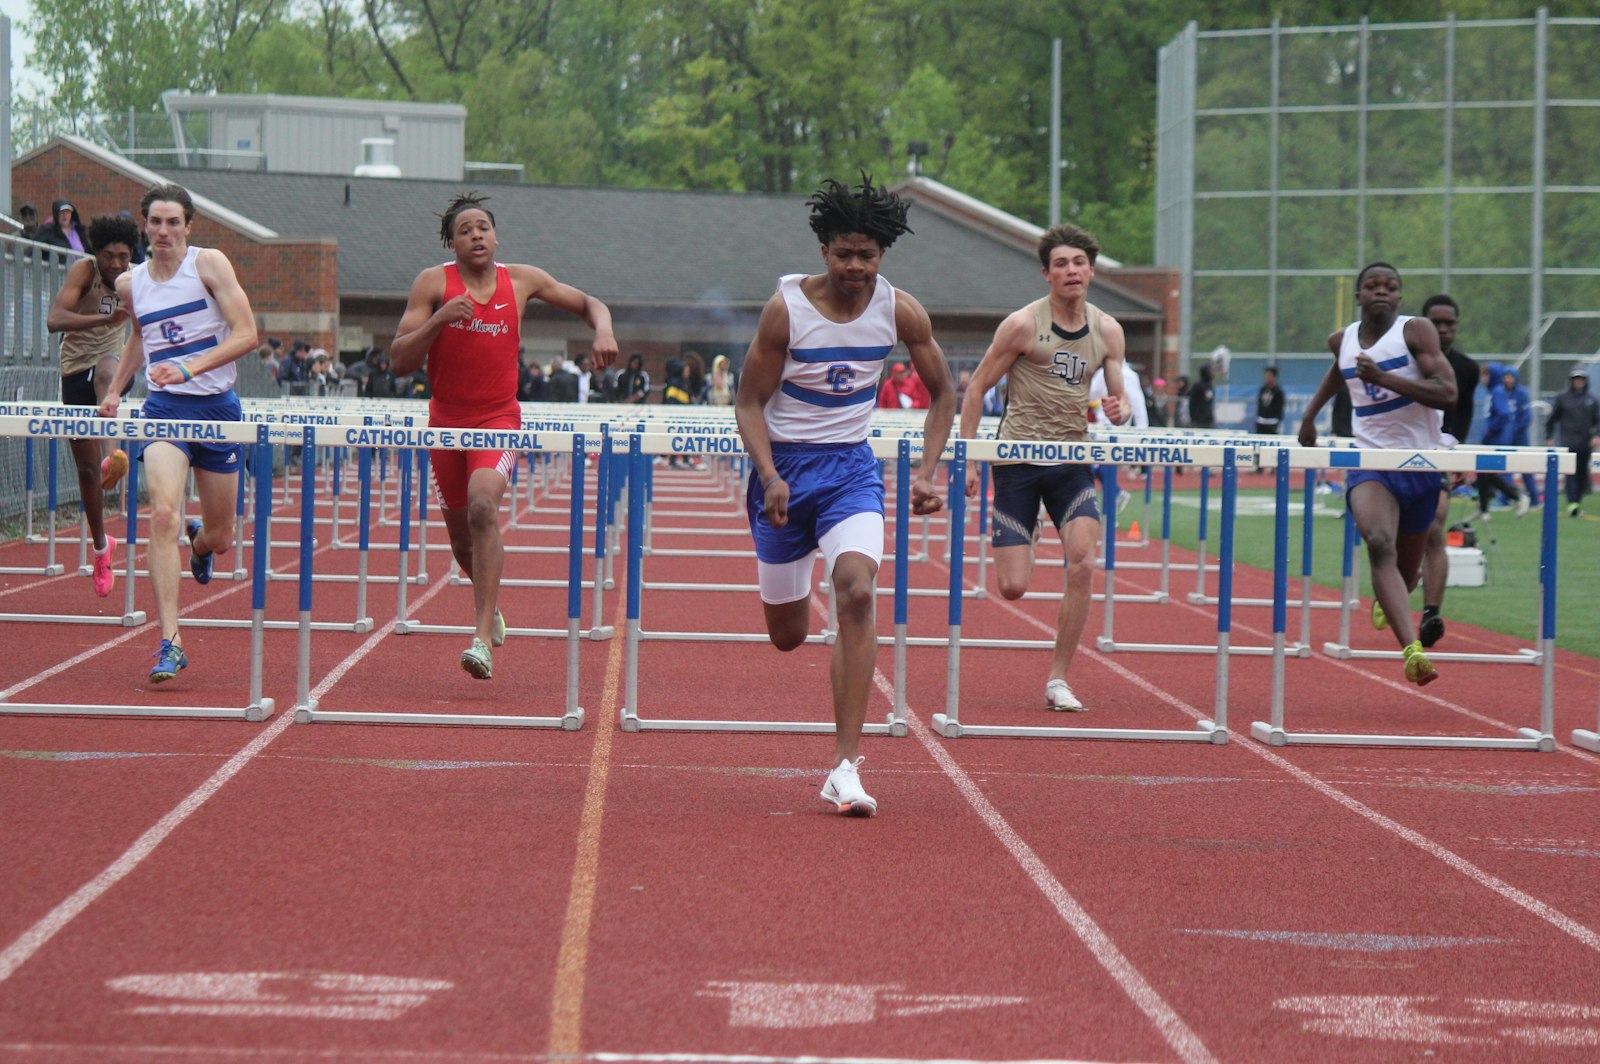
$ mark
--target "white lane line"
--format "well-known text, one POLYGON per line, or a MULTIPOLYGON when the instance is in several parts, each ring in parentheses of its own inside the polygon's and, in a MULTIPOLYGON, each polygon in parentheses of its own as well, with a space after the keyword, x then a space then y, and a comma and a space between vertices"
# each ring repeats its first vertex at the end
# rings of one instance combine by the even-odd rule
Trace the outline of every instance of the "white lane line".
MULTIPOLYGON (((82 912, 133 871, 190 816, 202 806, 293 723, 293 712, 285 712, 135 841, 122 855, 23 933, 0 954, 0 984, 6 980, 82 912)), ((311 691, 311 697, 318 700, 395 628, 396 621, 392 619, 373 633, 311 691)), ((440 581, 419 597, 414 606, 418 609, 450 585, 448 581, 440 581)))
MULTIPOLYGON (((975 813, 1116 984, 1152 1022, 1170 1047, 1188 1064, 1215 1064, 1215 1059, 1198 1036, 1154 988, 994 806, 980 788, 954 760, 909 705, 905 713, 912 732, 975 813)), ((874 684, 893 706, 895 689, 880 670, 874 669, 874 684)), ((814 594, 813 610, 822 613, 825 609, 814 594)))
MULTIPOLYGON (((1600 934, 1507 882, 1482 869, 1440 844, 1388 817, 1290 762, 1259 742, 1230 730, 1230 745, 1236 745, 1274 765, 1299 781, 1384 830, 1409 843, 1506 900, 1520 907, 1588 947, 1600 952, 1600 934)), ((1151 695, 1173 706, 1197 721, 1211 717, 1095 650, 1081 646, 1080 652, 1151 695)), ((996 600, 997 605, 1040 630, 1054 634, 1054 628, 1008 602, 996 600)))

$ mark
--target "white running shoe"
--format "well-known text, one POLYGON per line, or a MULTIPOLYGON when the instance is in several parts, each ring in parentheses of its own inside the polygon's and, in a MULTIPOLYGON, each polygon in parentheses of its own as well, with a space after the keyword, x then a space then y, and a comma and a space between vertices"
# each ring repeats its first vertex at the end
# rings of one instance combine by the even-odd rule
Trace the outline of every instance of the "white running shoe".
POLYGON ((1517 499, 1515 503, 1514 517, 1519 519, 1526 515, 1529 511, 1533 502, 1528 494, 1525 490, 1517 499))
POLYGON ((1046 706, 1052 710, 1066 712, 1084 712, 1086 708, 1082 702, 1075 696, 1064 679, 1052 679, 1047 682, 1046 693, 1046 706))
POLYGON ((841 814, 858 817, 872 817, 877 809, 876 800, 866 793, 861 785, 858 768, 864 757, 858 757, 853 761, 845 759, 829 773, 827 780, 820 793, 822 799, 835 805, 841 814))

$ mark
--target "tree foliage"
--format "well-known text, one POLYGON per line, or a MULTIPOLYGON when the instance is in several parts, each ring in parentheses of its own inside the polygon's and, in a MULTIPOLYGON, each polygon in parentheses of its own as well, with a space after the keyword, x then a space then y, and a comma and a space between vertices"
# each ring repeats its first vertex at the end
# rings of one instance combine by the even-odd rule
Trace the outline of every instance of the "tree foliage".
MULTIPOLYGON (((1367 6, 1354 0, 1300 0, 1268 6, 1227 0, 1135 0, 1109 5, 1080 0, 869 0, 846 7, 818 0, 462 0, 35 0, 29 28, 58 107, 157 113, 163 90, 283 93, 462 103, 468 107, 468 157, 523 164, 533 181, 782 192, 810 189, 821 177, 866 172, 897 178, 912 140, 930 144, 922 172, 1023 217, 1044 223, 1049 205, 1050 40, 1064 40, 1062 213, 1101 232, 1111 253, 1128 260, 1147 260, 1152 250, 1157 50, 1193 19, 1207 29, 1357 22, 1367 6)), ((1325 52, 1312 39, 1292 68, 1299 83, 1326 97, 1352 92, 1353 57, 1325 52)), ((1199 151, 1234 169, 1263 166, 1260 124, 1242 118, 1231 132, 1203 131, 1199 151)), ((1265 92, 1264 66, 1243 60, 1209 87, 1207 107, 1256 102, 1265 92)), ((1422 59, 1396 62, 1374 78, 1376 94, 1401 99, 1426 91, 1439 75, 1422 59)), ((1521 162, 1510 137, 1467 168, 1486 185, 1521 162)), ((1460 18, 1529 17, 1535 4, 1495 0, 1461 0, 1460 18)), ((1489 85, 1523 75, 1467 48, 1461 68, 1489 85)), ((1438 7, 1415 0, 1394 0, 1384 19, 1437 19, 1438 7)), ((1328 125, 1294 165, 1315 172, 1327 162, 1320 141, 1341 131, 1328 125)), ((1587 14, 1575 0, 1555 0, 1552 14, 1587 14)), ((1587 129, 1560 134, 1582 142, 1587 129)))

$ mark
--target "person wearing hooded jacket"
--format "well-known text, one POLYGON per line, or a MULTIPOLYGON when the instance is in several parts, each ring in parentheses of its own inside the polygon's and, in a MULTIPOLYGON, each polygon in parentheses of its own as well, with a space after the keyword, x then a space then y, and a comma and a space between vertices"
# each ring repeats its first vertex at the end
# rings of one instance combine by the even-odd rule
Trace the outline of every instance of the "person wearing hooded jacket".
POLYGON ((57 200, 52 203, 52 219, 40 226, 32 238, 36 241, 61 247, 88 254, 93 250, 86 226, 82 223, 75 207, 68 200, 57 200))
MULTIPOLYGON (((1531 423, 1531 401, 1527 390, 1519 385, 1516 370, 1496 362, 1488 364, 1486 418, 1482 443, 1491 446, 1521 446, 1527 444, 1528 428, 1531 423)), ((1513 478, 1504 478, 1497 474, 1481 472, 1475 477, 1479 495, 1479 520, 1489 520, 1489 506, 1498 491, 1513 501, 1517 518, 1524 516, 1532 505, 1532 492, 1525 494, 1518 489, 1513 478)))

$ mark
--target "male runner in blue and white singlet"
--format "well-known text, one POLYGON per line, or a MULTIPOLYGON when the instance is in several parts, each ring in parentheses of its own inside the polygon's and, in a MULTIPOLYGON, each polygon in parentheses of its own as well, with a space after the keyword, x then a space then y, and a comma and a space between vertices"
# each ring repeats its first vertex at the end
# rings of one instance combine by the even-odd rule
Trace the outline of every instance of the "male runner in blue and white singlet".
MULTIPOLYGON (((109 392, 100 405, 101 416, 116 417, 121 396, 134 372, 145 366, 149 392, 140 416, 147 418, 192 421, 242 421, 241 403, 233 388, 237 373, 234 362, 257 349, 255 318, 230 262, 221 251, 188 246, 195 208, 187 190, 169 183, 150 189, 140 203, 150 244, 150 259, 117 278, 117 295, 137 321, 109 392)), ((189 663, 178 631, 179 539, 187 477, 192 470, 202 518, 189 520, 185 529, 191 550, 191 572, 199 584, 211 581, 215 553, 226 552, 233 538, 241 449, 238 445, 161 440, 146 444, 141 454, 152 516, 148 564, 162 638, 149 679, 155 684, 170 680, 189 663)))
POLYGON ((811 228, 820 241, 825 273, 784 276, 764 309, 744 365, 735 407, 739 430, 755 467, 746 493, 767 627, 772 643, 784 652, 802 645, 809 631, 814 553, 821 547, 836 602, 839 628, 831 668, 836 737, 833 766, 820 795, 848 816, 872 816, 878 805, 859 782, 859 743, 876 661, 875 582, 884 543, 884 490, 877 463, 866 440, 884 361, 899 342, 904 344, 932 399, 924 424, 922 464, 913 481, 911 501, 915 514, 935 513, 945 504, 933 480, 954 416, 954 391, 947 365, 922 304, 877 275, 883 253, 906 231, 907 205, 866 178, 854 190, 832 179, 809 200, 811 228))
MULTIPOLYGON (((1337 391, 1347 390, 1352 402, 1354 435, 1357 447, 1422 451, 1442 448, 1442 412, 1453 407, 1456 397, 1455 375, 1440 348, 1438 332, 1427 318, 1400 315, 1401 281, 1396 267, 1377 261, 1365 267, 1356 278, 1356 299, 1362 317, 1328 337, 1334 361, 1305 411, 1298 434, 1301 446, 1316 446, 1315 416, 1337 391)), ((1355 470, 1347 477, 1347 503, 1368 552, 1374 596, 1373 624, 1392 629, 1403 651, 1407 680, 1422 686, 1438 677, 1417 636, 1407 600, 1419 577, 1429 529, 1435 518, 1442 483, 1437 469, 1418 471, 1355 470)))

